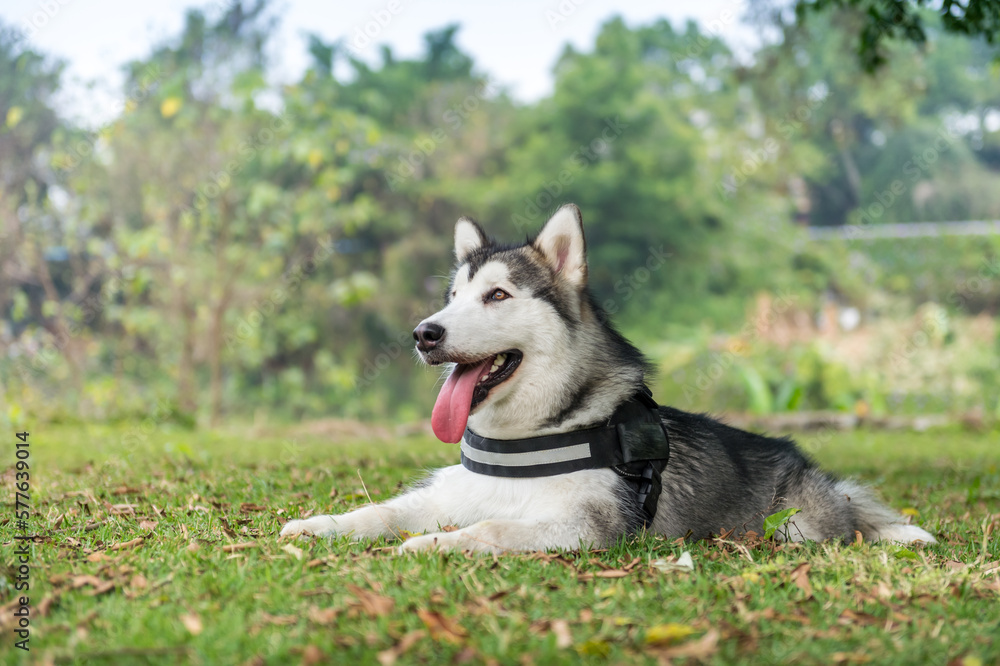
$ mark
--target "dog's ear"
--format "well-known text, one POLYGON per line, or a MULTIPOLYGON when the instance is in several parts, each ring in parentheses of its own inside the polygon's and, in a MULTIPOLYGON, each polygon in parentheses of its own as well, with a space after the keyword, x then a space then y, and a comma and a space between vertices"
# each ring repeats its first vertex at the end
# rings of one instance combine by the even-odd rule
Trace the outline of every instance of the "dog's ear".
POLYGON ((478 249, 488 241, 485 233, 479 225, 471 219, 466 217, 462 217, 457 221, 455 229, 455 255, 459 264, 463 263, 471 253, 478 249))
POLYGON ((587 281, 586 243, 582 223, 582 218, 579 208, 571 203, 561 207, 547 222, 534 242, 534 247, 542 253, 555 273, 577 288, 582 288, 587 281))

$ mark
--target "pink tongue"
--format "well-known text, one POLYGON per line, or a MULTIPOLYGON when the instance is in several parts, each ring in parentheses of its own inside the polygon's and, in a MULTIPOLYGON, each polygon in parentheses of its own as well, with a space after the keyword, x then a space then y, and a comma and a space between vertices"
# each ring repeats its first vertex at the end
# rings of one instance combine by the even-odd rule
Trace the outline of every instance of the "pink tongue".
POLYGON ((432 427, 437 437, 444 442, 455 443, 461 441, 469 417, 474 389, 479 379, 486 371, 491 359, 488 359, 477 365, 457 365, 442 387, 432 412, 432 427))

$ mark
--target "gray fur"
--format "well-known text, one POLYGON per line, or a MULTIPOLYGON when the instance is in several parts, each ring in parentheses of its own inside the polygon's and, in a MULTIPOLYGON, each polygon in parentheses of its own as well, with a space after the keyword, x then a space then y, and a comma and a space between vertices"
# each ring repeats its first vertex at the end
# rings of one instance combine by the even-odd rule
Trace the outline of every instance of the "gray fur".
MULTIPOLYGON (((768 438, 730 428, 705 418, 662 407, 671 441, 671 459, 662 477, 663 487, 653 531, 673 536, 700 538, 733 530, 738 534, 750 531, 763 534, 763 520, 769 515, 789 507, 802 509, 789 526, 789 539, 853 539, 855 529, 871 540, 878 537, 878 528, 859 519, 855 507, 874 503, 870 493, 856 496, 853 506, 837 480, 816 468, 789 440, 768 438)), ((875 513, 883 520, 900 520, 885 508, 875 513)))

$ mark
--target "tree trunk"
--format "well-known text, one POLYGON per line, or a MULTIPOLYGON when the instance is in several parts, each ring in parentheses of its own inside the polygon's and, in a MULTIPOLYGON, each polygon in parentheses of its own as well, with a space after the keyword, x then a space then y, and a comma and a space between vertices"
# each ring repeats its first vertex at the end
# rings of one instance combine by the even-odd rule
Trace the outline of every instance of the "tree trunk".
POLYGON ((210 390, 211 425, 216 426, 220 421, 222 409, 222 391, 223 387, 221 358, 223 341, 222 329, 224 316, 227 306, 221 298, 213 312, 209 338, 210 390))
POLYGON ((222 414, 223 385, 221 355, 223 350, 224 338, 223 328, 225 315, 230 303, 235 276, 240 270, 226 265, 225 251, 228 244, 232 212, 227 198, 223 195, 219 199, 220 229, 216 244, 216 262, 215 279, 224 283, 218 298, 213 308, 210 328, 208 354, 210 370, 210 422, 212 426, 218 425, 222 414))
POLYGON ((847 131, 843 121, 836 119, 831 122, 832 133, 838 148, 849 188, 852 195, 854 206, 860 206, 862 202, 862 181, 860 172, 849 150, 847 131))
POLYGON ((181 338, 180 360, 178 366, 177 386, 178 390, 177 401, 178 408, 185 414, 194 414, 197 407, 196 399, 197 393, 194 384, 194 349, 196 318, 196 310, 184 301, 184 289, 177 289, 175 303, 175 317, 182 331, 181 338))
POLYGON ((43 287, 47 300, 54 304, 56 312, 50 331, 56 341, 55 345, 67 360, 71 377, 71 382, 76 392, 77 405, 81 404, 83 396, 83 365, 82 356, 79 352, 79 342, 72 333, 66 319, 63 305, 53 281, 43 253, 40 248, 36 248, 36 259, 37 275, 43 287))

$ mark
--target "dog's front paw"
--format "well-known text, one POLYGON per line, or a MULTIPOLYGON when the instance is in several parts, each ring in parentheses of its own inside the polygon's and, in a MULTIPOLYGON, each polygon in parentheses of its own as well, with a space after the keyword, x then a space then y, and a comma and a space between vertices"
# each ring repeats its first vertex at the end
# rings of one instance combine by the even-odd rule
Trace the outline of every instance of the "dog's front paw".
POLYGON ((484 537, 474 529, 467 528, 448 532, 438 532, 410 538, 398 547, 398 553, 419 552, 438 550, 489 552, 502 553, 506 550, 503 546, 484 537))
POLYGON ((458 549, 462 547, 459 539, 455 538, 456 532, 441 532, 411 537, 405 541, 399 546, 398 551, 400 553, 424 552, 439 549, 443 550, 458 549))
POLYGON ((291 520, 284 524, 279 534, 279 538, 289 537, 301 534, 310 534, 318 536, 330 536, 337 533, 337 524, 333 517, 324 515, 301 520, 291 520))

